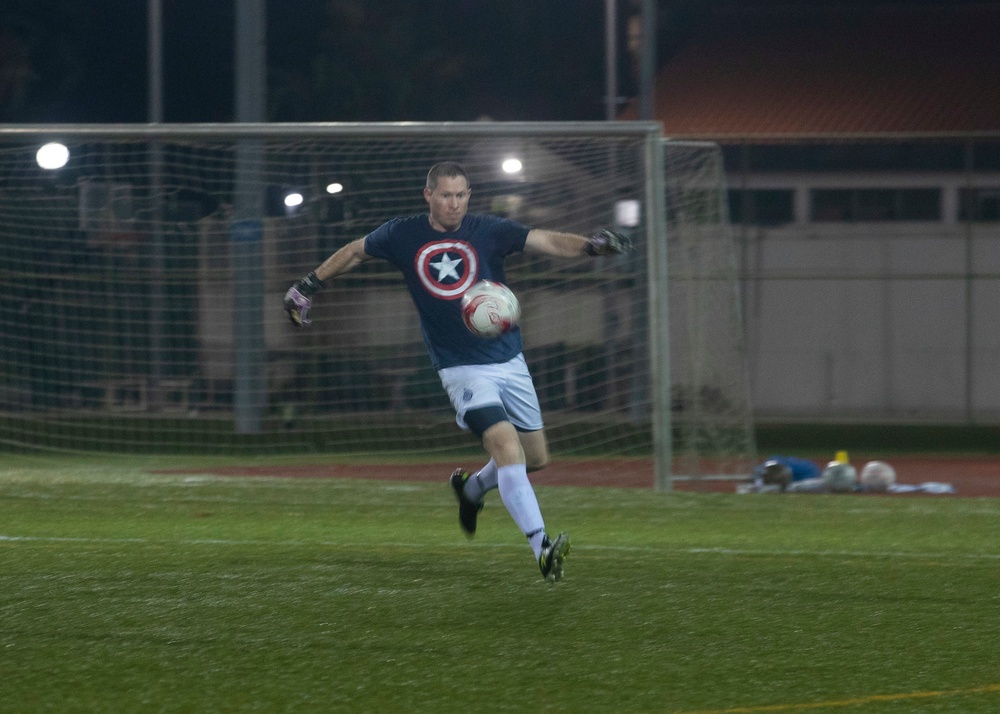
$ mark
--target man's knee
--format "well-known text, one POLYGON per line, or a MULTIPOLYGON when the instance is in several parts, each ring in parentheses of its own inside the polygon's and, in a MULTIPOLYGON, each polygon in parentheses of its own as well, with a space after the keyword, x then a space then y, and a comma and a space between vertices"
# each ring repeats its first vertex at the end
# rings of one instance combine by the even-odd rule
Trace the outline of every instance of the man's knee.
POLYGON ((549 454, 545 454, 540 456, 528 456, 526 466, 528 472, 533 472, 541 470, 548 466, 550 462, 549 454))
POLYGON ((526 463, 525 454, 515 429, 509 421, 502 421, 494 424, 485 431, 482 438, 482 442, 485 449, 495 461, 498 467, 516 463, 526 463))
POLYGON ((543 430, 528 432, 519 432, 519 436, 522 443, 526 459, 526 465, 529 472, 544 469, 550 462, 550 456, 544 432, 543 430))

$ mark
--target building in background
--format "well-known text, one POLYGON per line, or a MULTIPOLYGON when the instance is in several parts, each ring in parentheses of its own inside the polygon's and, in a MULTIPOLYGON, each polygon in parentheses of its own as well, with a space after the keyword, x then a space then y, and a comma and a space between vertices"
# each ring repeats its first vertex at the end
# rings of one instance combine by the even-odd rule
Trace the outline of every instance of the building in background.
MULTIPOLYGON (((1000 34, 1000 8, 993 5, 961 5, 719 10, 661 69, 656 86, 656 115, 669 138, 717 141, 724 149, 732 219, 740 245, 743 301, 755 407, 759 418, 799 418, 996 421, 1000 416, 1000 332, 993 317, 1000 309, 1000 34)), ((629 106, 623 116, 633 118, 637 107, 629 106)))

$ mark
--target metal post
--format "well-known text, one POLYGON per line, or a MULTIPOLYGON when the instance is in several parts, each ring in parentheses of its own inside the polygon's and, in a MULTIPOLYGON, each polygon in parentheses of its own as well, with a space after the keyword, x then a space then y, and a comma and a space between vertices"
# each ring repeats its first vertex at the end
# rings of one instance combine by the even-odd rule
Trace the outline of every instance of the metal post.
POLYGON ((163 122, 162 33, 162 5, 161 0, 148 0, 147 11, 148 67, 148 119, 150 123, 159 123, 163 122))
MULTIPOLYGON (((160 384, 163 376, 163 343, 165 252, 163 230, 162 172, 163 168, 163 143, 154 139, 150 144, 150 175, 149 198, 151 253, 149 336, 150 368, 148 391, 148 404, 151 411, 158 411, 162 404, 160 384)), ((159 124, 163 122, 162 33, 162 0, 149 0, 147 8, 148 64, 148 120, 150 124, 159 124)))
POLYGON ((645 201, 646 209, 645 222, 648 260, 647 265, 649 316, 649 337, 652 415, 651 421, 654 455, 654 488, 659 491, 672 491, 672 434, 669 314, 668 253, 665 206, 664 163, 662 137, 658 134, 650 134, 645 147, 646 192, 645 201))
POLYGON ((617 80, 618 71, 617 64, 617 15, 616 0, 605 0, 605 14, 606 86, 607 95, 606 100, 606 119, 611 122, 617 118, 617 97, 618 93, 617 80))
MULTIPOLYGON (((234 416, 236 433, 259 433, 262 429, 263 412, 266 401, 266 353, 263 314, 264 283, 263 274, 264 163, 262 141, 242 138, 237 145, 233 224, 229 227, 233 275, 234 391, 234 416)), ((265 49, 265 0, 237 0, 236 5, 236 80, 235 117, 237 122, 258 123, 265 121, 266 68, 265 49)))
MULTIPOLYGON (((973 224, 972 217, 968 216, 963 225, 965 244, 964 259, 965 275, 964 279, 965 295, 965 342, 964 349, 965 355, 964 414, 966 423, 970 425, 976 423, 974 404, 975 374, 974 345, 975 315, 974 277, 973 224)), ((966 186, 972 185, 975 168, 974 142, 968 139, 964 148, 964 181, 966 186)))

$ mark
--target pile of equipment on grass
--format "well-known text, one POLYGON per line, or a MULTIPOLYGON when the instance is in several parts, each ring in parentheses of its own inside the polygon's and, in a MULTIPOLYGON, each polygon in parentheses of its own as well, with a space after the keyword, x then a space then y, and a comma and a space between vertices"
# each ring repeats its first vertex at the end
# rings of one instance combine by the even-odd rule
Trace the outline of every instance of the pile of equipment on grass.
POLYGON ((811 460, 794 457, 777 455, 769 457, 755 468, 750 482, 737 484, 737 493, 745 494, 760 493, 909 493, 952 494, 956 491, 950 483, 928 482, 920 484, 898 484, 896 470, 886 461, 874 460, 866 462, 860 472, 852 465, 846 451, 838 451, 833 459, 823 467, 811 460))

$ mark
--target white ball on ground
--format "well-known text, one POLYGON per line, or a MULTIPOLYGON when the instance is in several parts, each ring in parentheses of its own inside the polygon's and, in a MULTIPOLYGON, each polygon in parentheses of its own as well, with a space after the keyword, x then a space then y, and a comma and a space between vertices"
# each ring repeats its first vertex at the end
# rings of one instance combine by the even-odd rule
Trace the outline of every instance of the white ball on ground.
POLYGON ((896 483, 896 473, 893 467, 887 463, 882 461, 874 460, 866 463, 863 467, 860 476, 860 481, 862 486, 866 491, 881 492, 885 492, 896 483))
POLYGON ((831 461, 827 465, 822 474, 823 481, 829 491, 836 493, 842 493, 854 491, 857 481, 857 471, 852 465, 838 461, 831 461))

